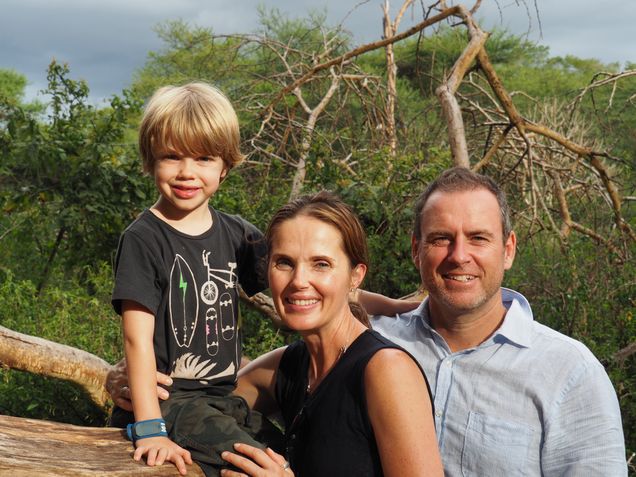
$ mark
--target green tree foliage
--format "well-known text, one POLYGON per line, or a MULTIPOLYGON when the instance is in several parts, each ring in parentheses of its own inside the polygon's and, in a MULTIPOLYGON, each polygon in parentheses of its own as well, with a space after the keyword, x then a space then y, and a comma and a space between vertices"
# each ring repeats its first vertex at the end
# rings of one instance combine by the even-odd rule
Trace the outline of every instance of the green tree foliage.
POLYGON ((88 89, 87 84, 69 79, 68 67, 53 62, 48 73, 50 101, 45 119, 9 101, 0 103, 0 113, 4 119, 4 126, 0 134, 0 149, 3 159, 3 166, 0 172, 0 196, 5 215, 1 222, 5 229, 3 245, 21 267, 16 270, 20 277, 35 280, 40 290, 55 267, 55 261, 60 260, 61 269, 71 271, 75 267, 107 261, 116 245, 119 232, 140 210, 149 197, 150 187, 137 172, 139 168, 133 144, 125 142, 129 117, 138 113, 140 103, 126 92, 123 98, 113 97, 109 108, 98 110, 87 104, 88 89))
POLYGON ((27 78, 13 70, 4 69, 0 69, 0 95, 4 97, 6 101, 20 102, 23 98, 27 82, 27 78))

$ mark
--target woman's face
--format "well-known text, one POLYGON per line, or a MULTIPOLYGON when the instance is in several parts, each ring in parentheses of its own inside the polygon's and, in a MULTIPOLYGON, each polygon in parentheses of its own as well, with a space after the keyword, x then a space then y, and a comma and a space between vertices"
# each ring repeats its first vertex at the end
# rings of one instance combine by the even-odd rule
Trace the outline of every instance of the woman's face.
POLYGON ((349 313, 348 296, 350 289, 360 284, 366 272, 366 266, 360 263, 352 269, 350 262, 342 247, 342 239, 338 229, 315 218, 300 215, 280 223, 275 230, 271 241, 268 271, 269 283, 275 306, 285 325, 297 331, 310 331, 326 326, 349 313))

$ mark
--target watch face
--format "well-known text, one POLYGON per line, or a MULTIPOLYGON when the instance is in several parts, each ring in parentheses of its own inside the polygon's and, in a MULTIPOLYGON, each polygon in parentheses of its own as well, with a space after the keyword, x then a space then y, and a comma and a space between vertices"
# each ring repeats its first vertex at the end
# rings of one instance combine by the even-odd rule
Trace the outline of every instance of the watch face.
POLYGON ((166 429, 165 422, 158 420, 151 421, 143 421, 135 424, 134 429, 135 433, 137 437, 142 437, 154 434, 166 433, 166 429))

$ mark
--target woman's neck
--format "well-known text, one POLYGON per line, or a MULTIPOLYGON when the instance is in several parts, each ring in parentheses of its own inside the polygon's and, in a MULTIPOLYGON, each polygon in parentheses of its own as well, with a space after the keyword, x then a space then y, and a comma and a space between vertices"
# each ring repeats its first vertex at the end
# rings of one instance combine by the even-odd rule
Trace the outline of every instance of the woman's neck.
POLYGON ((302 337, 305 342, 310 356, 310 360, 308 372, 308 381, 307 392, 312 392, 329 373, 345 353, 353 341, 367 329, 364 325, 360 322, 349 312, 339 321, 334 329, 320 332, 302 337))

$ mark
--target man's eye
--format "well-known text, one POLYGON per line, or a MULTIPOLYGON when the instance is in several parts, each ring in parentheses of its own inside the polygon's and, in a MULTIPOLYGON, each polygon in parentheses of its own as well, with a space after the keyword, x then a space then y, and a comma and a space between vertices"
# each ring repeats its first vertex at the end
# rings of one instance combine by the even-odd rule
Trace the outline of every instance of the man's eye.
POLYGON ((432 244, 436 246, 445 246, 449 244, 451 240, 446 237, 436 237, 438 238, 433 238, 431 241, 432 244))
POLYGON ((314 267, 318 269, 326 269, 331 267, 330 263, 326 261, 317 261, 316 263, 315 261, 314 267))

